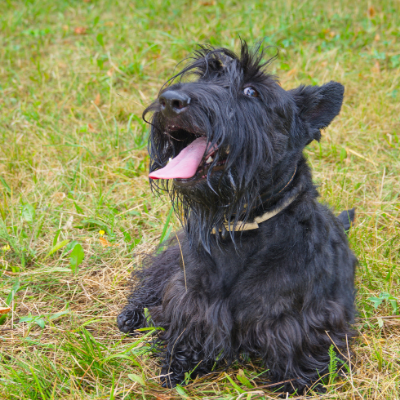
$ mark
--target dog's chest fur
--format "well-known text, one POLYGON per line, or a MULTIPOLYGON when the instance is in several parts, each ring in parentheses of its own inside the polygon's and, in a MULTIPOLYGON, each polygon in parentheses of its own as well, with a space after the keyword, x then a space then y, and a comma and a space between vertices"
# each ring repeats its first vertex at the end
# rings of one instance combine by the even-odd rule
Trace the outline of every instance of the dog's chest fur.
MULTIPOLYGON (((260 313, 259 317, 276 316, 283 312, 298 312, 316 303, 321 304, 331 298, 335 300, 342 299, 352 305, 353 297, 345 295, 352 283, 354 275, 354 267, 342 270, 336 268, 337 260, 355 259, 348 247, 340 246, 346 242, 343 228, 330 211, 316 201, 303 200, 303 194, 289 207, 270 221, 260 224, 260 229, 236 234, 241 247, 236 247, 229 239, 212 248, 211 254, 193 251, 187 240, 182 239, 181 248, 176 247, 177 256, 185 262, 180 261, 180 270, 175 273, 185 293, 185 301, 190 298, 195 299, 200 297, 205 300, 203 306, 215 307, 216 304, 224 303, 231 313, 233 320, 242 323, 247 317, 252 320, 260 313)), ((176 291, 175 281, 171 290, 176 291)))

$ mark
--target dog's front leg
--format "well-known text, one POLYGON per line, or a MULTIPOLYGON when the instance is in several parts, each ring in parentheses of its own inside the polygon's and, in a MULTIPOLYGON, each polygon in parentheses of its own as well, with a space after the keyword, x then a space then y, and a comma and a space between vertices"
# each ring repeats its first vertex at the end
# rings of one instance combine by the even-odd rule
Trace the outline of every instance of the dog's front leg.
POLYGON ((135 296, 135 302, 129 302, 124 308, 117 318, 117 322, 119 330, 124 333, 131 333, 135 330, 140 328, 144 326, 145 324, 144 308, 145 308, 144 304, 135 296))
POLYGON ((203 288, 192 284, 200 279, 193 279, 193 271, 189 268, 187 286, 185 282, 185 277, 182 271, 176 274, 170 281, 165 290, 162 306, 162 312, 155 314, 154 321, 156 325, 165 328, 158 334, 158 350, 162 359, 161 382, 164 387, 173 387, 177 384, 181 384, 185 380, 205 375, 211 371, 218 356, 222 354, 225 346, 229 346, 230 326, 226 329, 220 329, 222 315, 227 315, 227 307, 218 300, 210 304, 209 298, 205 296, 203 288))
POLYGON ((203 376, 211 371, 214 362, 205 360, 205 355, 201 348, 195 349, 189 345, 181 342, 178 346, 173 346, 172 342, 167 345, 167 352, 161 372, 161 378, 162 386, 170 388, 182 383, 187 377, 193 379, 199 376, 203 376), (184 375, 188 372, 187 376, 184 375))
POLYGON ((144 313, 144 308, 158 307, 161 303, 164 289, 175 272, 180 269, 180 252, 178 247, 173 246, 167 249, 155 257, 151 257, 151 263, 149 267, 133 272, 132 276, 134 283, 133 289, 128 298, 128 303, 117 317, 118 329, 124 333, 132 333, 133 331, 146 325, 146 319, 144 313))

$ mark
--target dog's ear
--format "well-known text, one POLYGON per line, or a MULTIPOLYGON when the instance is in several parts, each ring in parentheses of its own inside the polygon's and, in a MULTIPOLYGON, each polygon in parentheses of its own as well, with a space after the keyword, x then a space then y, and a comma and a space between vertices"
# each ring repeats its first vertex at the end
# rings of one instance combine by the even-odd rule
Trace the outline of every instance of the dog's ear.
POLYGON ((326 128, 339 113, 342 105, 344 92, 344 86, 336 82, 332 81, 322 86, 301 86, 290 91, 294 98, 298 109, 300 118, 308 124, 311 136, 307 144, 313 140, 319 141, 321 137, 320 130, 326 128))

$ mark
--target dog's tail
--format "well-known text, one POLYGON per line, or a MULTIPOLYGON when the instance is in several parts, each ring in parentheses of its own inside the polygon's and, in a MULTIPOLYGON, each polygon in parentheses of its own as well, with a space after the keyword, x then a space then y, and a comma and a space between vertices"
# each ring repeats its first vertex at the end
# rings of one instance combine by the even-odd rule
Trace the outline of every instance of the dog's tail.
POLYGON ((355 219, 355 208, 351 208, 353 209, 346 210, 340 213, 337 218, 342 224, 343 225, 346 232, 347 233, 350 229, 355 219))

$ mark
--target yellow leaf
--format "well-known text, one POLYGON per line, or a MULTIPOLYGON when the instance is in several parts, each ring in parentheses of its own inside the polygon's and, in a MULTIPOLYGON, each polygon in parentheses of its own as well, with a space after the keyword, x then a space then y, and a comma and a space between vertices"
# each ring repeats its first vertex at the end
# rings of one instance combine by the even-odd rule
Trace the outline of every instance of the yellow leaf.
POLYGON ((99 92, 96 96, 95 101, 94 99, 94 104, 97 106, 99 106, 101 102, 101 97, 99 92))
POLYGON ((380 65, 378 61, 379 60, 375 60, 374 68, 373 66, 371 70, 374 74, 379 74, 380 72, 380 65))
POLYGON ((86 34, 87 28, 85 27, 77 27, 74 29, 74 33, 78 35, 82 35, 86 34))
POLYGON ((106 239, 104 237, 100 237, 99 240, 102 246, 105 247, 118 247, 119 245, 120 244, 115 244, 111 243, 106 239))
POLYGON ((376 12, 373 6, 370 6, 368 9, 368 14, 370 18, 374 17, 376 13, 376 12))
POLYGON ((7 308, 0 307, 0 315, 2 315, 6 314, 11 311, 11 308, 9 307, 5 307, 7 308))

